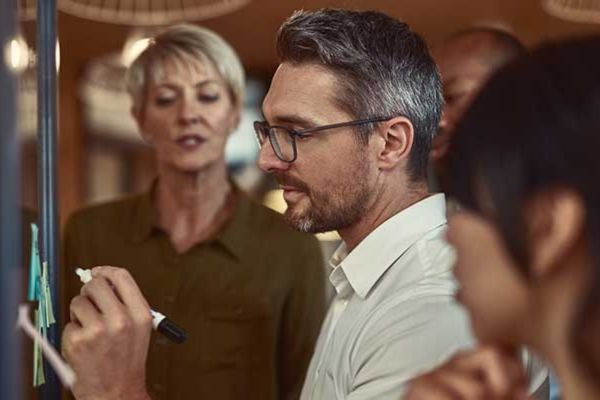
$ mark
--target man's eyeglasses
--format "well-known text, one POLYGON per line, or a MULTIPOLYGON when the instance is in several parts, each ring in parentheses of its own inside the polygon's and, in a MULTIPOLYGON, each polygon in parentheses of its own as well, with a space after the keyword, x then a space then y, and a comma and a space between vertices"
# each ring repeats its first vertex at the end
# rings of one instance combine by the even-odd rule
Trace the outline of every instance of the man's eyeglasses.
POLYGON ((259 145, 261 148, 268 139, 275 154, 282 161, 290 163, 295 161, 297 157, 296 137, 309 136, 311 133, 320 131, 352 126, 357 126, 377 122, 387 121, 391 117, 374 117, 376 118, 363 119, 352 121, 314 127, 298 130, 294 130, 281 126, 270 126, 264 121, 254 121, 254 128, 259 145))

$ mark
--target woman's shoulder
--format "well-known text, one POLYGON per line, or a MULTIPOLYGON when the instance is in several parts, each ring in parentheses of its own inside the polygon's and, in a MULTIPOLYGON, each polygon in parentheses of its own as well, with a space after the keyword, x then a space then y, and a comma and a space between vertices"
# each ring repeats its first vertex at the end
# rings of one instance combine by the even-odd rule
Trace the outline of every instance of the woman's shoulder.
POLYGON ((86 206, 72 213, 67 222, 67 229, 81 225, 89 226, 96 224, 101 224, 106 226, 112 223, 123 223, 126 219, 130 219, 143 201, 145 194, 135 194, 113 200, 86 206))

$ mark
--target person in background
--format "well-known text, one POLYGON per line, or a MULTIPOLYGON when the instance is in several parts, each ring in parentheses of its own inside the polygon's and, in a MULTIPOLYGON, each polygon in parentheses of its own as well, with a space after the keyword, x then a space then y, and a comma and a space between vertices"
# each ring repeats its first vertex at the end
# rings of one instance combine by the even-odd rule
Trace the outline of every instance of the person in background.
POLYGON ((519 346, 526 345, 538 352, 556 370, 565 400, 600 398, 600 232, 600 160, 597 154, 600 142, 600 35, 544 45, 505 67, 490 80, 458 125, 449 149, 444 186, 462 207, 451 219, 447 237, 457 251, 455 274, 460 283, 459 299, 469 309, 475 334, 485 346, 458 355, 439 368, 414 381, 409 391, 408 399, 526 399, 524 372, 517 355, 519 346))
POLYGON ((505 31, 496 28, 480 27, 473 27, 453 34, 432 49, 432 54, 439 68, 443 84, 444 100, 444 106, 437 136, 433 141, 430 157, 434 165, 434 170, 439 174, 443 164, 439 162, 446 154, 455 127, 458 122, 488 78, 501 67, 510 61, 525 53, 526 49, 516 37, 505 31))
MULTIPOLYGON (((77 297, 82 285, 74 272, 75 268, 102 265, 124 266, 135 279, 148 302, 187 331, 187 342, 177 346, 158 334, 151 337, 146 370, 147 388, 153 399, 292 399, 298 397, 325 311, 323 266, 319 245, 312 235, 296 232, 286 226, 280 215, 252 202, 228 177, 224 154, 226 140, 239 123, 245 84, 243 67, 233 49, 217 34, 201 27, 183 24, 168 28, 152 39, 148 48, 133 62, 128 74, 128 90, 133 101, 132 114, 143 138, 155 151, 158 176, 147 192, 79 211, 69 219, 64 233, 63 270, 66 299, 77 297)), ((78 297, 70 306, 72 331, 84 331, 89 323, 79 312, 91 305, 78 297)), ((129 345, 132 350, 144 344, 129 345)))
MULTIPOLYGON (((487 80, 501 67, 525 54, 526 50, 518 38, 506 31, 490 27, 473 27, 453 34, 432 49, 432 53, 440 71, 443 85, 444 99, 444 106, 437 136, 435 137, 430 155, 430 173, 436 174, 429 177, 430 189, 436 191, 440 188, 436 178, 444 173, 443 158, 448 156, 448 149, 455 127, 487 80)), ((535 393, 537 400, 548 399, 548 371, 543 362, 523 348, 522 357, 530 383, 529 388, 530 393, 535 393)), ((449 214, 454 211, 455 205, 451 201, 447 206, 449 214)))

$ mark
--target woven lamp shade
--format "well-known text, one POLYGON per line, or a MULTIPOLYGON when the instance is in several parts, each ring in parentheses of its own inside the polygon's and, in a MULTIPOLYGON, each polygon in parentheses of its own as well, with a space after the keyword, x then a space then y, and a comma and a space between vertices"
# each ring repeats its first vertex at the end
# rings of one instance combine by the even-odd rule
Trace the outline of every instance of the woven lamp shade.
POLYGON ((234 11, 246 5, 251 0, 57 0, 57 8, 63 12, 80 17, 101 22, 139 26, 158 26, 185 21, 197 21, 215 17, 234 11))
POLYGON ((600 23, 600 0, 542 0, 543 7, 548 13, 558 18, 573 22, 594 23, 600 23))

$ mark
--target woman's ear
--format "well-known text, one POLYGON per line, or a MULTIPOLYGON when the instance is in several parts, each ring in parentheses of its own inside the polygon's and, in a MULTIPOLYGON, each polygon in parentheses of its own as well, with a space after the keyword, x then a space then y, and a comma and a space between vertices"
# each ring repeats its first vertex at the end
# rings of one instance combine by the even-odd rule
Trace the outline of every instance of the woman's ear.
POLYGON ((531 245, 531 274, 540 277, 552 273, 559 268, 577 247, 583 236, 583 230, 585 226, 585 207, 579 195, 570 189, 558 189, 552 191, 541 193, 533 198, 526 207, 526 215, 528 227, 528 239, 531 245))
POLYGON ((408 159, 414 140, 414 128, 411 122, 408 118, 399 116, 381 123, 380 127, 377 131, 382 145, 379 149, 378 154, 378 165, 380 169, 387 170, 393 169, 402 161, 408 159))

